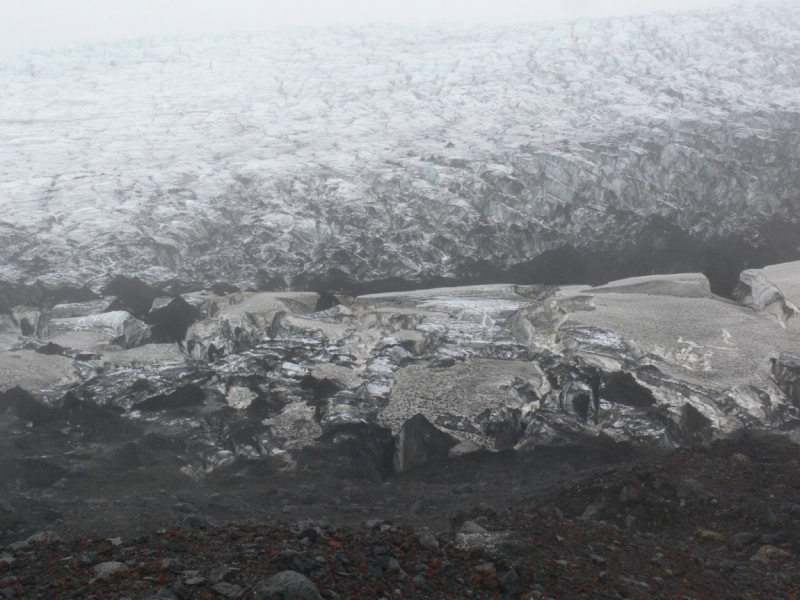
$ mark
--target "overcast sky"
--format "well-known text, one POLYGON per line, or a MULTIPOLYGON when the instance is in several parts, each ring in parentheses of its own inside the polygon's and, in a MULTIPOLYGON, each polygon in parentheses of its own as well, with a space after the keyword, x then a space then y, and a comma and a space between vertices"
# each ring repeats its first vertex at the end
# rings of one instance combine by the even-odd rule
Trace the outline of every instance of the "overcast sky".
POLYGON ((460 22, 514 23, 586 16, 617 16, 661 10, 671 11, 760 2, 762 0, 0 0, 0 57, 23 52, 29 49, 71 45, 77 42, 97 42, 139 37, 147 35, 184 35, 266 30, 304 25, 317 26, 343 23, 360 24, 374 22, 425 23, 460 22))

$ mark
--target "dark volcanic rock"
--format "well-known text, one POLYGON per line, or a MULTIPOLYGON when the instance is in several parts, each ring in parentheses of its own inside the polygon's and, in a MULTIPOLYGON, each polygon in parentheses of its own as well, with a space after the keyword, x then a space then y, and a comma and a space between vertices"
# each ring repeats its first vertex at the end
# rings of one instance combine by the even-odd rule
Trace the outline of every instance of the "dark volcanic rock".
POLYGON ((395 438, 395 450, 393 462, 394 471, 400 473, 432 460, 446 458, 450 449, 458 444, 457 439, 439 430, 433 425, 420 413, 405 422, 395 438))
POLYGON ((613 402, 636 408, 644 408, 652 406, 657 402, 652 392, 637 382, 631 373, 621 371, 610 373, 604 377, 600 389, 600 397, 613 402))
POLYGON ((511 449, 516 444, 524 430, 524 425, 522 421, 522 415, 520 410, 507 407, 501 407, 493 409, 487 409, 473 420, 479 426, 483 433, 494 440, 494 446, 496 450, 504 450, 511 449))
POLYGON ((121 418, 121 410, 108 407, 100 406, 92 401, 79 398, 70 392, 61 399, 57 414, 58 418, 68 424, 79 428, 88 441, 117 441, 120 435, 130 434, 137 431, 137 424, 121 418))
POLYGON ((187 329, 201 318, 200 310, 187 302, 182 297, 178 296, 165 306, 150 312, 142 318, 145 323, 152 326, 153 334, 157 341, 170 342, 184 341, 187 329))
POLYGON ((26 422, 30 422, 35 426, 39 426, 48 422, 54 418, 54 411, 49 407, 34 398, 27 392, 21 388, 15 387, 4 393, 0 391, 0 416, 11 416, 26 422))
POLYGON ((109 465, 112 470, 120 472, 125 472, 142 467, 151 467, 157 465, 158 461, 153 454, 136 442, 130 442, 125 444, 114 452, 111 458, 109 465))
POLYGON ((70 286, 51 287, 39 282, 29 285, 22 283, 13 283, 0 280, 0 312, 7 311, 18 305, 23 305, 43 307, 50 307, 63 303, 86 302, 100 298, 92 290, 85 286, 79 288, 70 286))
POLYGON ((136 277, 130 278, 120 275, 116 275, 102 290, 104 295, 116 297, 135 317, 140 318, 145 317, 149 312, 152 306, 153 300, 158 297, 159 292, 136 277))
POLYGON ((300 382, 300 386, 302 389, 309 390, 313 393, 315 400, 322 400, 331 396, 342 390, 342 386, 327 378, 317 378, 310 375, 305 375, 300 382))
POLYGON ((342 460, 337 463, 332 463, 337 473, 344 478, 364 478, 374 481, 381 481, 390 476, 393 470, 393 459, 395 448, 395 441, 390 430, 373 424, 365 423, 341 425, 324 433, 321 439, 322 443, 329 444, 334 454, 342 460))

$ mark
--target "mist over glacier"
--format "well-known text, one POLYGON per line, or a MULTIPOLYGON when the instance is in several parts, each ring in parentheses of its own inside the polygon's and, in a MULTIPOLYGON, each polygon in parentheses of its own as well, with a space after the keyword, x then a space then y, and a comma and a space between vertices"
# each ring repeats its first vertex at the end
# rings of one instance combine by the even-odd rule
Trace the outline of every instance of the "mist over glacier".
POLYGON ((224 281, 259 289, 338 289, 361 292, 446 282, 591 283, 654 272, 703 271, 717 293, 729 294, 743 268, 800 258, 797 204, 800 177, 797 128, 800 117, 800 10, 793 2, 692 13, 508 27, 363 26, 264 34, 151 39, 30 53, 0 62, 0 279, 101 285, 115 274, 139 275, 148 280, 224 281))

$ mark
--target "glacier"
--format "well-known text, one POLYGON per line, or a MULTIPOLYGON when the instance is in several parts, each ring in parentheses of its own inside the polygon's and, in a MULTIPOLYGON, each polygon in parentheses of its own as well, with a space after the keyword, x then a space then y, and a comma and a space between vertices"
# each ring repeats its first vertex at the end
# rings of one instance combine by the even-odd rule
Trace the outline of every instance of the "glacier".
POLYGON ((158 466, 198 480, 259 465, 270 472, 300 470, 318 463, 344 477, 384 479, 428 461, 496 451, 522 456, 538 448, 575 447, 661 449, 707 443, 721 436, 776 434, 800 441, 800 213, 800 6, 788 1, 713 11, 511 27, 404 27, 383 25, 244 35, 146 39, 29 53, 0 61, 0 430, 8 452, 26 459, 53 438, 59 467, 79 473, 158 466))
POLYGON ((332 289, 356 294, 460 283, 598 283, 657 272, 704 272, 716 294, 730 295, 742 270, 799 259, 800 119, 800 8, 793 2, 677 14, 506 27, 344 27, 263 34, 144 39, 33 52, 0 61, 0 280, 98 289, 115 275, 136 275, 150 282, 193 281, 197 290, 219 281, 263 291, 332 289))

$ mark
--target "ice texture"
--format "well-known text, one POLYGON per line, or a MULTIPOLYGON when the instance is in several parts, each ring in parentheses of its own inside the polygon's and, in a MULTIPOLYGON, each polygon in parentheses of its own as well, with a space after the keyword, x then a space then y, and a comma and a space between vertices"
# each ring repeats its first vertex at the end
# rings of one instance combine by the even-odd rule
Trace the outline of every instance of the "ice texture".
POLYGON ((603 250, 647 235, 646 227, 659 219, 700 240, 736 235, 755 237, 767 221, 795 222, 800 176, 800 65, 800 6, 794 1, 759 6, 620 19, 586 20, 515 27, 426 27, 377 26, 191 38, 152 38, 22 54, 0 64, 0 279, 99 284, 115 273, 228 281, 261 289, 304 289, 334 272, 353 281, 463 275, 481 261, 504 268, 563 245, 603 250))

